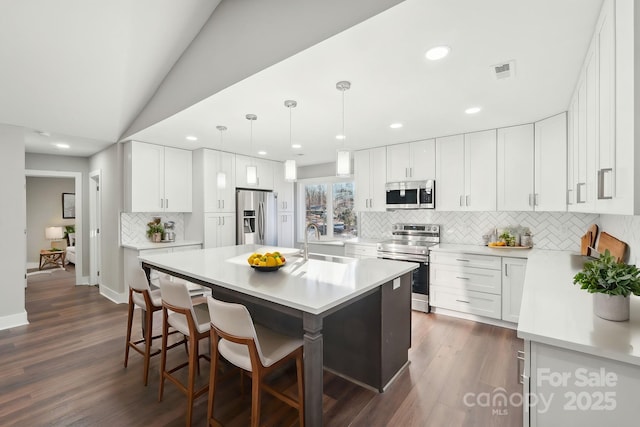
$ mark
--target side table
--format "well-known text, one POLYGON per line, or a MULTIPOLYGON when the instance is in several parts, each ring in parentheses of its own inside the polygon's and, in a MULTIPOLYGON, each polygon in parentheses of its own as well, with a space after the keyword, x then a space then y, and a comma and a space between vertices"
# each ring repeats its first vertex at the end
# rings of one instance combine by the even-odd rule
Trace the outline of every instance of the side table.
POLYGON ((65 256, 66 255, 64 250, 58 251, 45 250, 40 250, 39 269, 40 270, 47 267, 54 268, 64 268, 65 256))

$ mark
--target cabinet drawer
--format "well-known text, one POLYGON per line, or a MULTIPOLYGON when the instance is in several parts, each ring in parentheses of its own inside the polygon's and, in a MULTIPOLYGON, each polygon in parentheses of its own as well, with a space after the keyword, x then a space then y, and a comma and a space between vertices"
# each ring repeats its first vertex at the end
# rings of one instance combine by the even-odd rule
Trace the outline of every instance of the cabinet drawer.
POLYGON ((347 256, 369 258, 377 258, 377 250, 376 246, 366 245, 345 244, 345 255, 347 256))
POLYGON ((496 295, 457 289, 445 288, 438 286, 430 286, 430 304, 435 307, 439 307, 476 315, 499 319, 501 318, 501 297, 496 295))
POLYGON ((430 269, 430 285, 436 286, 489 293, 499 295, 501 294, 501 271, 480 268, 464 267, 456 265, 436 264, 431 264, 430 269))
POLYGON ((430 252, 430 262, 433 263, 440 264, 457 265, 469 267, 501 270, 501 257, 488 255, 479 255, 460 253, 449 253, 434 251, 430 252))

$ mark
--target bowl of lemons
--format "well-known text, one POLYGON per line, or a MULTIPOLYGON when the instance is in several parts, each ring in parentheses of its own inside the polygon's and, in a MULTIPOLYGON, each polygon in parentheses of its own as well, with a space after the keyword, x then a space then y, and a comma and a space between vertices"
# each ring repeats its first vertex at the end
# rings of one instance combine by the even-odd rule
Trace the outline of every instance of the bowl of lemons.
POLYGON ((254 253, 249 256, 247 260, 250 266, 256 270, 265 272, 277 270, 286 264, 286 260, 284 256, 276 251, 274 252, 268 252, 264 254, 254 253))

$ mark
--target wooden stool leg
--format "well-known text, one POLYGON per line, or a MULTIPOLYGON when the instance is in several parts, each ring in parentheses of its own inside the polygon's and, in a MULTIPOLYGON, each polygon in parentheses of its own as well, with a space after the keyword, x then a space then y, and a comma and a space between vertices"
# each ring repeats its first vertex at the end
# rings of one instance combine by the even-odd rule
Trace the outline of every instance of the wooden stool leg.
POLYGON ((187 396, 188 400, 187 404, 187 408, 186 425, 191 426, 195 386, 196 365, 198 362, 198 342, 197 337, 191 336, 189 339, 189 357, 188 368, 189 374, 187 390, 187 396))
POLYGON ((160 376, 159 393, 159 401, 162 401, 164 384, 166 365, 166 357, 168 334, 168 318, 167 309, 163 306, 163 330, 162 335, 161 358, 160 376))
POLYGON ((148 383, 149 369, 151 353, 151 347, 153 332, 153 310, 146 310, 146 326, 145 343, 144 366, 144 384, 146 387, 148 383))
POLYGON ((260 372, 256 371, 252 373, 252 402, 251 423, 251 427, 260 427, 260 415, 261 393, 261 377, 260 372))
POLYGON ((209 385, 208 410, 207 415, 208 425, 214 425, 214 419, 213 415, 214 411, 214 407, 215 391, 218 363, 217 335, 210 338, 211 344, 211 349, 210 353, 211 357, 210 376, 209 385))
POLYGON ((128 360, 131 338, 132 323, 133 319, 134 305, 132 297, 132 291, 130 288, 129 293, 129 302, 128 313, 127 328, 126 341, 125 354, 124 367, 126 368, 128 364, 128 360))

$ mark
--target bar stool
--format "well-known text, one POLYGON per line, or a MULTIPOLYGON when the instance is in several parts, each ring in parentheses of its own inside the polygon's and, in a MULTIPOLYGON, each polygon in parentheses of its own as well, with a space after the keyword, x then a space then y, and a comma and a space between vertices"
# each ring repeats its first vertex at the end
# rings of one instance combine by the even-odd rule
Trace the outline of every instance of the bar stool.
POLYGON ((133 275, 133 280, 129 285, 129 302, 126 341, 124 367, 128 367, 129 350, 131 348, 144 356, 144 366, 143 377, 145 387, 148 383, 148 376, 149 372, 150 358, 160 353, 160 350, 156 350, 152 354, 151 349, 152 340, 163 337, 161 335, 153 336, 153 314, 162 309, 162 302, 159 290, 150 290, 149 284, 144 270, 140 269, 133 275), (141 340, 131 341, 132 325, 135 305, 141 308, 145 311, 144 318, 143 333, 144 337, 141 340), (144 343, 144 350, 138 347, 140 343, 144 343))
POLYGON ((163 328, 161 358, 161 375, 159 391, 159 401, 162 401, 165 378, 169 380, 175 384, 182 392, 186 394, 188 399, 186 421, 187 426, 191 425, 193 406, 194 399, 207 392, 208 384, 199 390, 195 390, 195 382, 196 368, 199 372, 199 362, 200 358, 210 359, 205 355, 199 355, 198 345, 200 340, 209 337, 210 319, 207 304, 201 304, 194 306, 186 284, 182 281, 172 282, 161 276, 159 280, 162 302, 162 306, 164 323, 163 328), (188 361, 168 370, 166 366, 167 334, 169 326, 173 327, 184 335, 189 341, 189 354, 188 361), (188 366, 188 381, 186 386, 171 374, 175 372, 188 366))
POLYGON ((211 352, 211 366, 210 373, 208 419, 209 425, 221 425, 213 416, 215 392, 219 354, 232 364, 252 374, 252 397, 251 426, 256 427, 260 425, 261 388, 280 400, 298 410, 300 425, 304 426, 303 340, 279 334, 253 322, 250 314, 244 305, 224 302, 207 297, 211 322, 210 338, 211 352), (264 383, 265 376, 291 359, 295 359, 297 374, 298 400, 294 400, 264 383))

